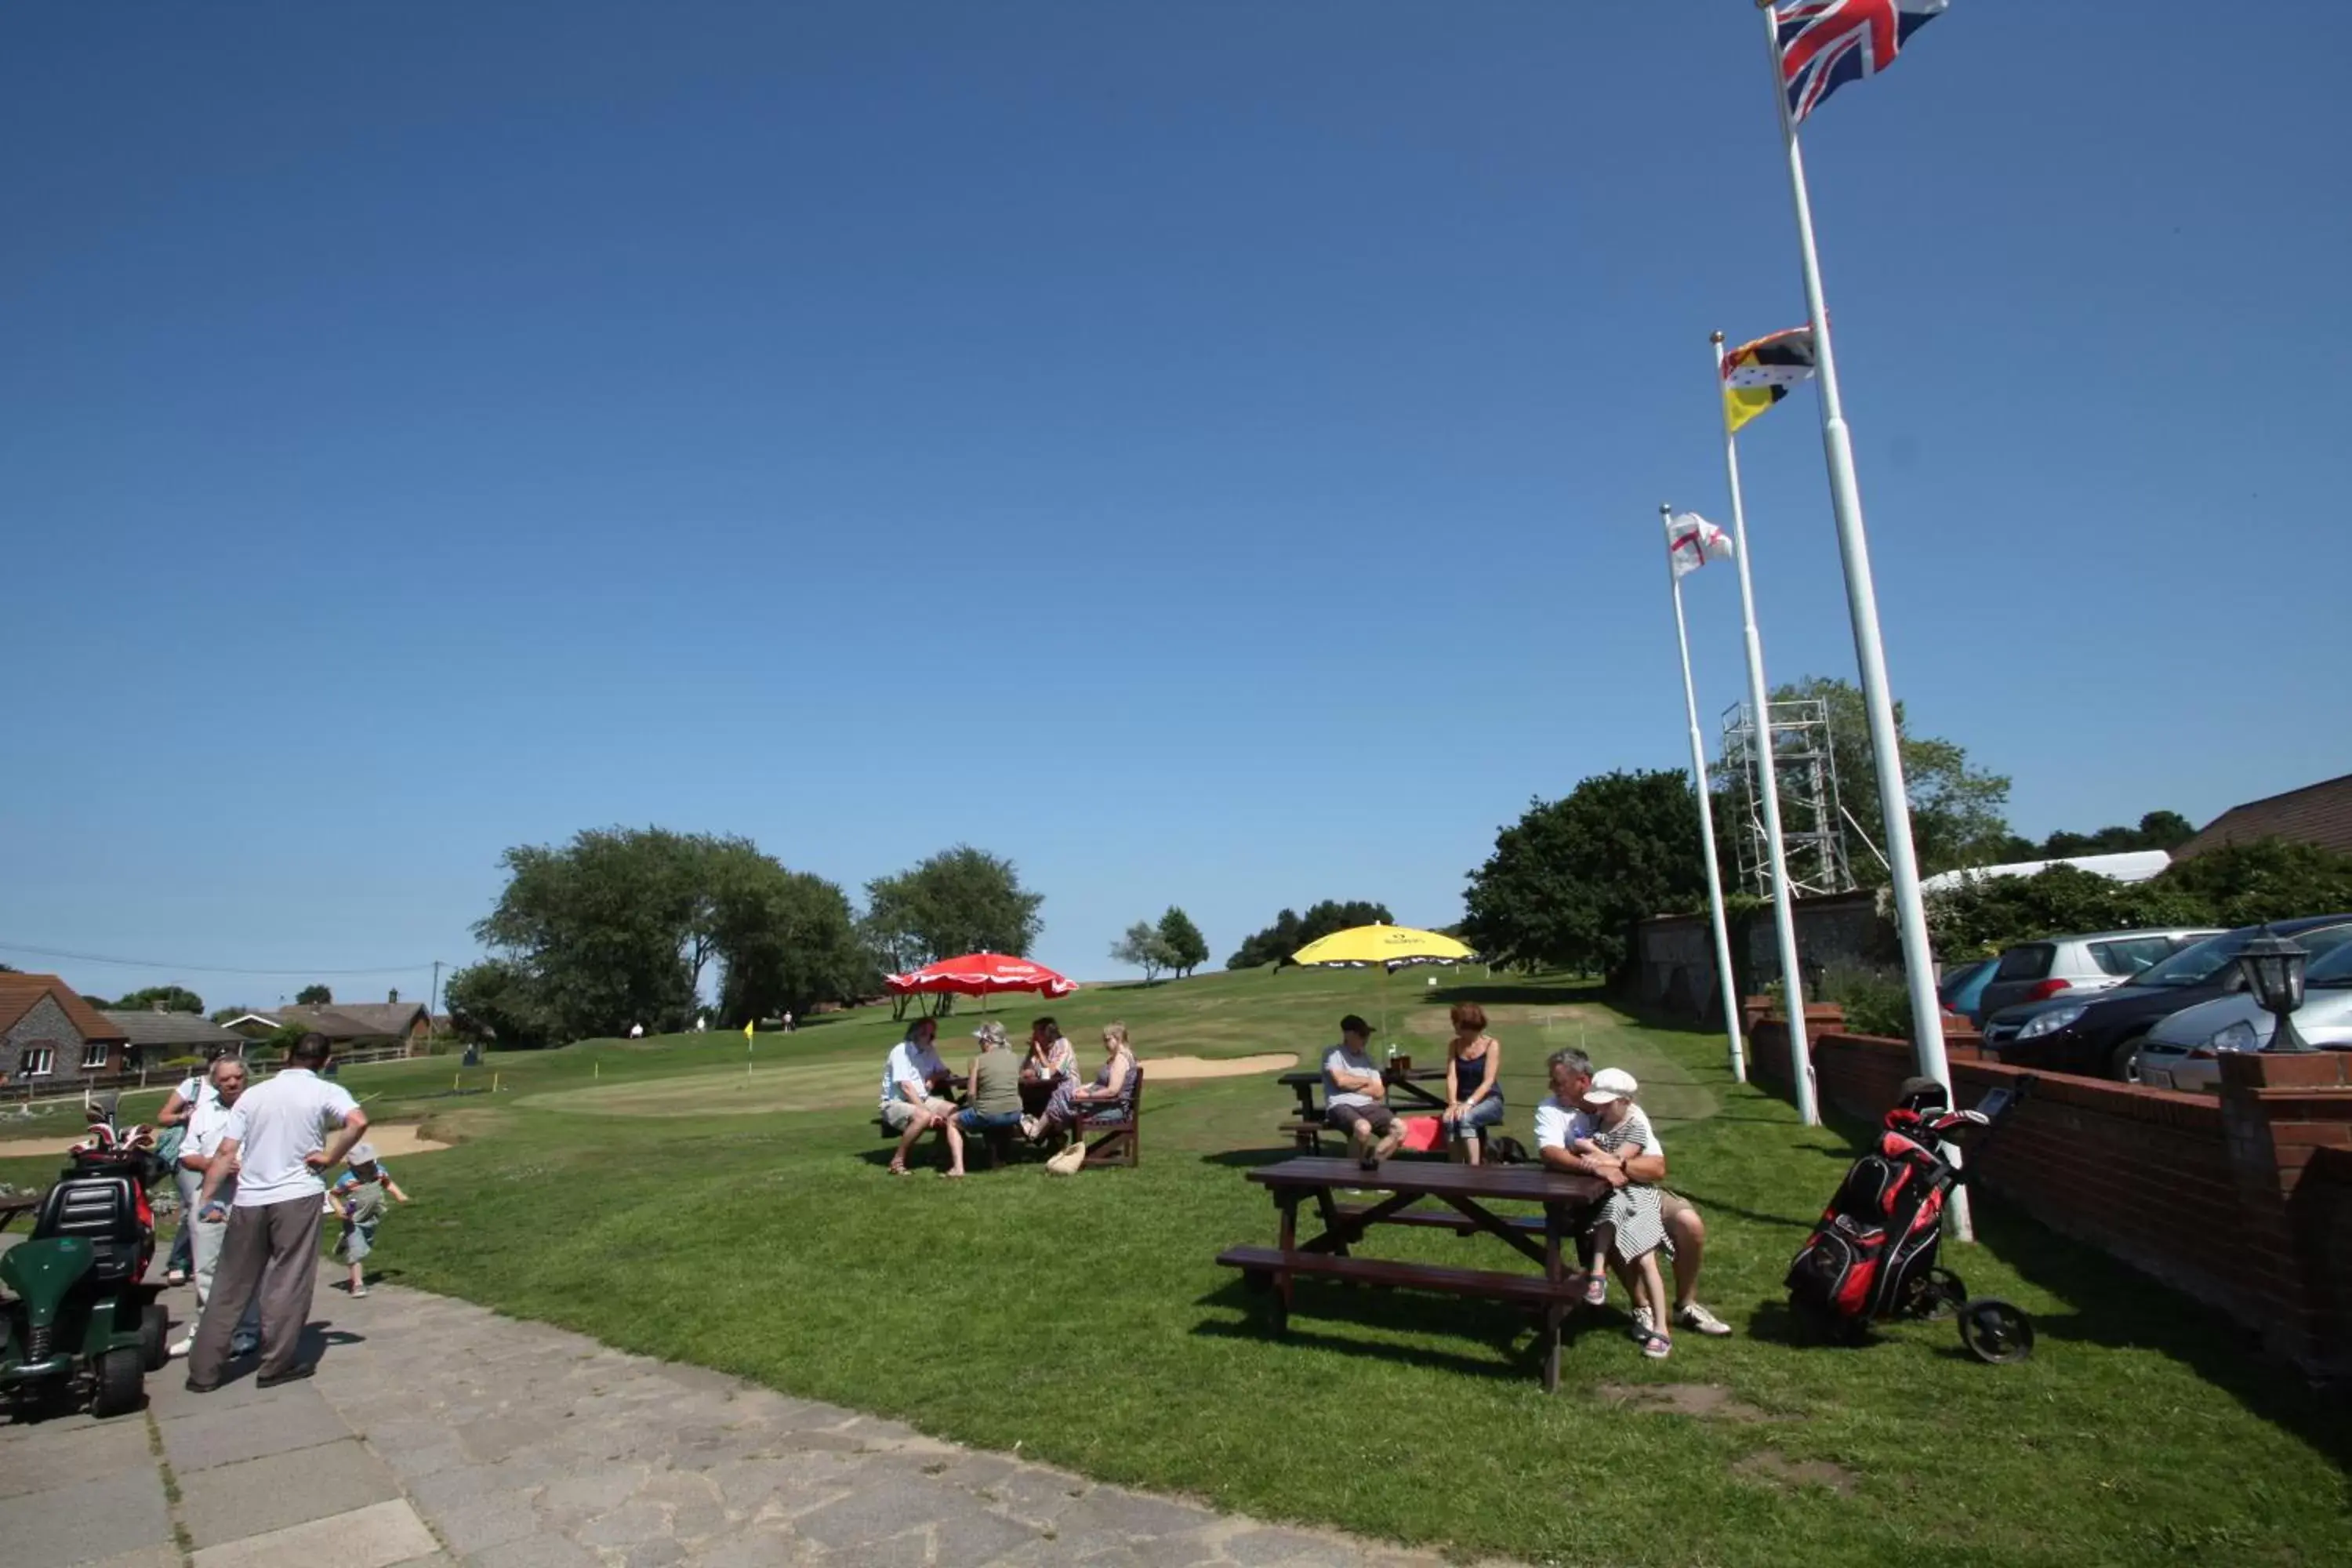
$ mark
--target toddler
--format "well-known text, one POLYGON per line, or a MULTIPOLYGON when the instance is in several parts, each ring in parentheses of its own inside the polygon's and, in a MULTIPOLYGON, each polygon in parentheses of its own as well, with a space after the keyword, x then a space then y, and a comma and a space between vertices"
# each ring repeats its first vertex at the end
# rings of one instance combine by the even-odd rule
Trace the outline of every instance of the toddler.
POLYGON ((334 1251, 349 1265, 349 1294, 354 1298, 366 1297, 363 1260, 371 1254, 386 1198, 404 1205, 410 1200, 380 1163, 372 1143, 356 1143, 347 1154, 348 1169, 332 1188, 331 1199, 343 1225, 334 1251))

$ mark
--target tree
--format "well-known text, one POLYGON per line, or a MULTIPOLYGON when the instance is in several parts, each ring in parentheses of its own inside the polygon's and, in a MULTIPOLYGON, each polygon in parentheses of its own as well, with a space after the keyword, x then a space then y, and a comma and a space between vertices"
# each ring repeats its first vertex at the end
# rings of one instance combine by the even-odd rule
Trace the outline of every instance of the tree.
POLYGON ((460 1040, 494 1044, 507 1049, 540 1048, 552 1043, 550 1019, 539 1002, 536 981, 520 963, 496 957, 452 972, 446 984, 443 998, 450 1015, 452 1031, 460 1040))
POLYGON ((1384 903, 1362 900, 1324 900, 1311 906, 1303 917, 1285 908, 1271 925, 1245 939, 1241 947, 1225 962, 1227 970, 1245 969, 1270 963, 1280 966, 1287 963, 1292 953, 1309 943, 1336 931, 1375 923, 1394 924, 1394 917, 1384 903))
POLYGON ((2271 837, 2221 846, 2173 864, 2147 885, 2194 900, 2209 923, 2227 927, 2352 909, 2352 857, 2306 843, 2271 837))
POLYGON ((866 969, 849 901, 836 884, 808 873, 792 871, 740 841, 729 844, 712 858, 711 932, 722 966, 719 1010, 722 1021, 732 1025, 791 1012, 805 1014, 816 1004, 856 994, 866 969))
POLYGON ((1157 933, 1168 954, 1170 965, 1180 978, 1189 974, 1209 957, 1209 948, 1204 937, 1196 925, 1181 907, 1171 906, 1158 921, 1157 933))
POLYGON ((1499 831, 1492 857, 1468 879, 1465 938, 1491 962, 1531 967, 1601 971, 1619 979, 1629 959, 1633 924, 1649 915, 1699 906, 1706 898, 1705 872, 1689 775, 1677 772, 1612 773, 1584 780, 1565 799, 1534 803, 1518 822, 1499 831))
POLYGON ((1147 921, 1139 921, 1129 926, 1119 941, 1112 944, 1109 954, 1115 961, 1142 969, 1147 985, 1154 983, 1161 970, 1174 967, 1174 955, 1153 923, 1147 921))
MULTIPOLYGON (((1013 861, 961 844, 927 858, 908 870, 866 883, 867 911, 858 927, 863 946, 875 966, 885 973, 902 973, 942 959, 982 951, 1026 957, 1041 929, 1043 896, 1024 889, 1013 861)), ((953 999, 942 994, 934 1010, 945 1015, 953 999)), ((895 1013, 903 1017, 910 999, 898 998, 895 1013)))
POLYGON ((333 998, 331 988, 323 984, 314 984, 302 987, 296 994, 295 1001, 297 1005, 306 1006, 324 1006, 331 1005, 333 998))
MULTIPOLYGON (((2005 816, 2011 780, 1969 766, 1966 749, 1955 742, 1909 733, 1902 703, 1895 704, 1895 719, 1912 819, 1914 847, 1922 873, 1999 862, 2013 844, 2005 816)), ((1883 851, 1884 818, 1863 695, 1856 686, 1843 680, 1813 676, 1773 690, 1771 701, 1817 700, 1825 704, 1840 805, 1870 842, 1854 845, 1849 858, 1856 879, 1864 886, 1884 885, 1889 875, 1872 847, 1883 851)), ((1744 759, 1736 746, 1717 770, 1717 790, 1740 792, 1744 759)), ((1783 774, 1783 827, 1790 834, 1809 829, 1805 806, 1787 797, 1790 781, 1783 774)))
POLYGON ((202 1015, 205 1009, 202 998, 193 991, 177 984, 145 988, 130 994, 107 1005, 115 1010, 131 1012, 157 1011, 202 1015))

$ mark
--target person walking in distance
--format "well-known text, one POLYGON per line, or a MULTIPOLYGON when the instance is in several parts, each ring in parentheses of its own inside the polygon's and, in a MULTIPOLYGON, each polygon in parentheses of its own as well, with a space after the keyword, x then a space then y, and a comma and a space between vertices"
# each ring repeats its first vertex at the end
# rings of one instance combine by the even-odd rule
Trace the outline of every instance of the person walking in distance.
POLYGON ((348 1091, 320 1075, 331 1055, 325 1037, 312 1032, 297 1040, 277 1077, 246 1091, 233 1110, 219 1146, 205 1173, 198 1212, 221 1212, 218 1192, 231 1169, 238 1174, 215 1274, 189 1360, 188 1388, 200 1394, 217 1387, 228 1362, 232 1331, 247 1301, 259 1292, 262 1342, 258 1384, 265 1388, 311 1376, 316 1365, 299 1362, 299 1339, 313 1299, 326 1187, 319 1173, 341 1162, 366 1131, 368 1120, 348 1091))

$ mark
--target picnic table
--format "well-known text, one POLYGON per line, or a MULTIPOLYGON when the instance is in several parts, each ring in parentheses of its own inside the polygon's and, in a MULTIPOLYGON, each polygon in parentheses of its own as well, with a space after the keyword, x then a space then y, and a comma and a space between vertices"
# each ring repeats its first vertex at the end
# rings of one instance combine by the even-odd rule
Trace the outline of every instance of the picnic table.
POLYGON ((1286 1332, 1296 1276, 1305 1274, 1386 1287, 1416 1289, 1506 1302, 1532 1310, 1540 1321, 1542 1383, 1547 1393, 1558 1388, 1562 1323, 1581 1295, 1582 1280, 1569 1272, 1566 1246, 1611 1190, 1599 1179, 1527 1165, 1464 1165, 1387 1160, 1370 1172, 1351 1159, 1300 1156, 1247 1173, 1247 1180, 1269 1188, 1280 1216, 1276 1247, 1234 1247, 1218 1255, 1219 1265, 1240 1268, 1248 1283, 1267 1292, 1274 1331, 1286 1332), (1540 1276, 1356 1257, 1351 1250, 1380 1225, 1429 1226, 1494 1237, 1543 1267, 1540 1276), (1303 1240, 1297 1235, 1298 1209, 1311 1199, 1322 1229, 1303 1240), (1542 1216, 1501 1215, 1488 1205, 1501 1201, 1539 1204, 1542 1216), (1370 1204, 1341 1203, 1337 1194, 1349 1190, 1386 1194, 1370 1204), (1436 1198, 1444 1209, 1415 1208, 1423 1198, 1436 1198))
POLYGON ((4 1230, 17 1215, 30 1213, 37 1210, 42 1200, 35 1196, 0 1196, 0 1230, 4 1230))

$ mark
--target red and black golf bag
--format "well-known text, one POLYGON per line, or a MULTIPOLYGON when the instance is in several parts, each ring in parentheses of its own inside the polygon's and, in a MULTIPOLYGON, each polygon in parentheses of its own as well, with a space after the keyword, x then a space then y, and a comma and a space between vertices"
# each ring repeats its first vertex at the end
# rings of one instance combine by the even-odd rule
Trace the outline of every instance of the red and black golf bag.
POLYGON ((1873 1319, 1898 1315, 1927 1279, 1937 1259, 1943 1208, 1958 1174, 1937 1153, 1927 1121, 1916 1110, 1900 1107, 1889 1112, 1875 1149, 1854 1162, 1805 1246, 1793 1261, 1786 1280, 1794 1304, 1860 1326, 1873 1319))

